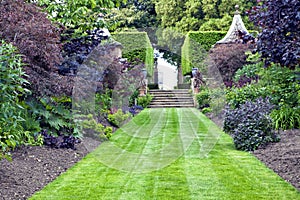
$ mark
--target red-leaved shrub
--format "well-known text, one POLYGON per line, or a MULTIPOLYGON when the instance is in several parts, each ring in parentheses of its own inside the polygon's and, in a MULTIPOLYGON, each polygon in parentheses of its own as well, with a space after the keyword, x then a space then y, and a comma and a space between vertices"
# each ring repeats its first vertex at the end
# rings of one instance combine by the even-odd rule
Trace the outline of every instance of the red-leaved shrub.
POLYGON ((46 14, 41 11, 42 10, 33 4, 27 3, 22 0, 2 0, 0 3, 0 38, 15 45, 19 49, 20 53, 24 55, 23 60, 27 65, 24 67, 26 72, 29 76, 28 79, 31 84, 30 88, 34 93, 36 95, 52 95, 71 94, 71 85, 72 81, 70 77, 63 77, 58 75, 56 66, 61 60, 60 30, 47 19, 46 14))
POLYGON ((246 64, 247 64, 245 52, 251 49, 251 45, 247 44, 238 43, 234 43, 232 44, 219 44, 212 48, 209 53, 210 63, 212 65, 219 71, 222 77, 224 82, 228 82, 231 81, 236 71, 246 64))

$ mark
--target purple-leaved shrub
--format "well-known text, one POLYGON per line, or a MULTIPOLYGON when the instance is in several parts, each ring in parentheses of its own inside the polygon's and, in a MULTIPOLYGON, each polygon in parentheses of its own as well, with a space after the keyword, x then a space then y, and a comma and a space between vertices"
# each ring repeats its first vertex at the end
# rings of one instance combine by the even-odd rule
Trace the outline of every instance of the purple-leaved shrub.
POLYGON ((268 99, 259 98, 253 102, 247 101, 239 107, 235 109, 228 107, 226 109, 224 125, 224 131, 232 136, 234 141, 235 147, 239 150, 252 151, 258 148, 259 146, 264 145, 270 142, 274 142, 279 141, 279 136, 273 129, 272 119, 269 115, 274 108, 274 105, 271 104, 268 99))

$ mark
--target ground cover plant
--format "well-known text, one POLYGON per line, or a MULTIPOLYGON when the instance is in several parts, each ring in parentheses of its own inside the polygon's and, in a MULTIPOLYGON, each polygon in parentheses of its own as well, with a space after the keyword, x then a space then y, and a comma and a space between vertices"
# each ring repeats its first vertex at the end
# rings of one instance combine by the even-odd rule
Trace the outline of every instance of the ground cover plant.
POLYGON ((86 199, 200 199, 299 199, 300 195, 298 191, 288 184, 249 153, 235 150, 232 139, 221 131, 205 116, 195 109, 145 109, 131 121, 119 129, 112 137, 110 143, 104 143, 69 170, 29 199, 72 199, 77 198, 86 199))

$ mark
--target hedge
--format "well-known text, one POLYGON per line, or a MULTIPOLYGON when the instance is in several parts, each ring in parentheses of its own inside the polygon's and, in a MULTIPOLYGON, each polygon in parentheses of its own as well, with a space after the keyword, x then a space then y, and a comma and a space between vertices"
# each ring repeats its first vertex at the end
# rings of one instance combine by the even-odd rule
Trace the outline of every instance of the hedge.
POLYGON ((122 56, 123 58, 127 58, 129 60, 128 61, 132 62, 138 59, 144 62, 147 70, 148 74, 149 77, 153 77, 154 67, 154 62, 153 49, 148 36, 146 32, 121 32, 117 33, 112 33, 112 38, 123 45, 122 56))
POLYGON ((182 65, 183 75, 191 73, 192 69, 196 67, 197 68, 201 69, 203 64, 203 59, 205 58, 206 54, 212 47, 216 42, 220 40, 225 36, 227 32, 225 31, 193 31, 188 33, 186 38, 182 47, 182 65))
MULTIPOLYGON (((227 31, 193 31, 188 33, 184 43, 182 47, 182 65, 183 75, 185 75, 191 73, 192 69, 193 68, 197 68, 202 69, 203 67, 203 59, 205 58, 206 54, 212 47, 215 43, 225 37, 227 31)), ((257 35, 257 31, 249 31, 253 36, 257 35)))

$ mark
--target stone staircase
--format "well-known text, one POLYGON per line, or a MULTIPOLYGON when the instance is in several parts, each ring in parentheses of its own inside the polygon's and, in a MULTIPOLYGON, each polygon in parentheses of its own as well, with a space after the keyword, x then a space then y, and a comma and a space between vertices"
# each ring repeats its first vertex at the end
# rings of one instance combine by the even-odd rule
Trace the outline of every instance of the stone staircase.
POLYGON ((176 90, 150 90, 149 93, 153 96, 153 100, 152 101, 148 107, 151 108, 163 108, 182 107, 194 107, 194 101, 192 95, 193 94, 190 94, 188 89, 180 89, 176 90))

